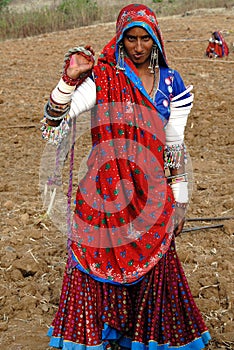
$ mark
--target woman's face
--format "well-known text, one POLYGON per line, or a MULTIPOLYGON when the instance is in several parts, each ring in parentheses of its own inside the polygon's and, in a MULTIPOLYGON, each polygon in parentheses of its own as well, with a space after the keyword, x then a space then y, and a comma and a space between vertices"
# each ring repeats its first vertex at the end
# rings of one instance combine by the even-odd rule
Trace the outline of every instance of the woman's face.
POLYGON ((138 27, 133 27, 125 32, 123 40, 124 47, 126 52, 128 56, 133 62, 136 66, 142 66, 149 63, 150 59, 150 56, 153 44, 153 41, 151 37, 145 29, 138 27))

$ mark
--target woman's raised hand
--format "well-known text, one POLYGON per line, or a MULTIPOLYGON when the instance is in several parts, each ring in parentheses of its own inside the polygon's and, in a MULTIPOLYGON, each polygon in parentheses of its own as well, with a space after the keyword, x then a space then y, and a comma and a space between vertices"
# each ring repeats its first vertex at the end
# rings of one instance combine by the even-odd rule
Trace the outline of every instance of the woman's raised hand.
POLYGON ((94 51, 92 47, 90 46, 86 46, 83 48, 84 47, 79 47, 71 49, 68 52, 65 56, 65 71, 68 76, 72 79, 78 79, 83 74, 87 73, 91 71, 94 65, 94 51))

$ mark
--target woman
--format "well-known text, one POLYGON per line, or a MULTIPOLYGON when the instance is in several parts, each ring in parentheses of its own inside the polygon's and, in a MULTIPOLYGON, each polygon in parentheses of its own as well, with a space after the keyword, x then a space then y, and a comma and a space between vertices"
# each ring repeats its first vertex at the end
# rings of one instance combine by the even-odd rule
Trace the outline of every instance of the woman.
POLYGON ((211 38, 209 39, 209 43, 206 49, 206 56, 208 56, 210 58, 220 58, 226 56, 228 56, 229 52, 229 49, 227 44, 225 41, 223 36, 220 31, 215 31, 214 33, 213 31, 211 38))
POLYGON ((210 339, 209 333, 195 304, 175 250, 174 238, 182 231, 188 196, 187 176, 185 169, 184 127, 192 104, 193 96, 190 92, 192 88, 186 88, 178 72, 168 67, 162 38, 155 15, 150 9, 143 5, 132 4, 123 8, 118 17, 116 27, 116 36, 107 44, 95 65, 92 48, 73 48, 66 56, 63 76, 51 95, 45 109, 43 137, 53 143, 59 143, 66 133, 72 118, 87 110, 92 108, 92 150, 87 163, 87 174, 81 181, 77 190, 75 211, 69 239, 69 255, 63 283, 59 308, 48 334, 51 338, 50 345, 56 348, 69 349, 91 348, 100 349, 117 346, 136 349, 203 349, 210 339))

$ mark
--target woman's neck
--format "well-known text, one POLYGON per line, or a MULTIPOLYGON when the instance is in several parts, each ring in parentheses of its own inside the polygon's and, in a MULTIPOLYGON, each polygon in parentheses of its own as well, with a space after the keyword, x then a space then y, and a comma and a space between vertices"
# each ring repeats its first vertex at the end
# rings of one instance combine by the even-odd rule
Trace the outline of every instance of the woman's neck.
POLYGON ((146 64, 138 67, 137 66, 138 75, 141 80, 143 85, 145 89, 148 93, 150 95, 154 89, 154 87, 158 85, 159 79, 158 69, 156 69, 152 74, 152 70, 149 67, 149 63, 146 64))
POLYGON ((140 65, 136 65, 136 68, 138 72, 139 77, 142 78, 148 75, 151 75, 150 71, 148 67, 149 67, 149 62, 145 62, 144 64, 140 65))
POLYGON ((139 78, 140 78, 145 89, 148 93, 149 95, 152 90, 155 82, 155 75, 151 73, 147 66, 147 70, 146 68, 138 70, 138 72, 139 78))

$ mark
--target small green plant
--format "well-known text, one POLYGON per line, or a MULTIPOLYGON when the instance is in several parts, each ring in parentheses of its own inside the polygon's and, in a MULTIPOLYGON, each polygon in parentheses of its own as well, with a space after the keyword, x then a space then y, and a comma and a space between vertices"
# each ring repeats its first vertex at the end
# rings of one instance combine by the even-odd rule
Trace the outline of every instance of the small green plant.
POLYGON ((6 9, 6 6, 12 1, 10 0, 0 0, 0 13, 5 7, 6 9))
POLYGON ((96 1, 88 0, 65 0, 58 6, 57 10, 61 12, 67 15, 68 15, 72 14, 78 10, 90 10, 94 11, 97 10, 97 5, 96 1))
POLYGON ((78 21, 80 25, 88 25, 92 23, 96 20, 98 19, 98 14, 99 10, 96 1, 88 0, 64 0, 57 8, 57 12, 63 15, 66 22, 70 21, 71 25, 73 22, 74 26, 75 26, 78 21))

